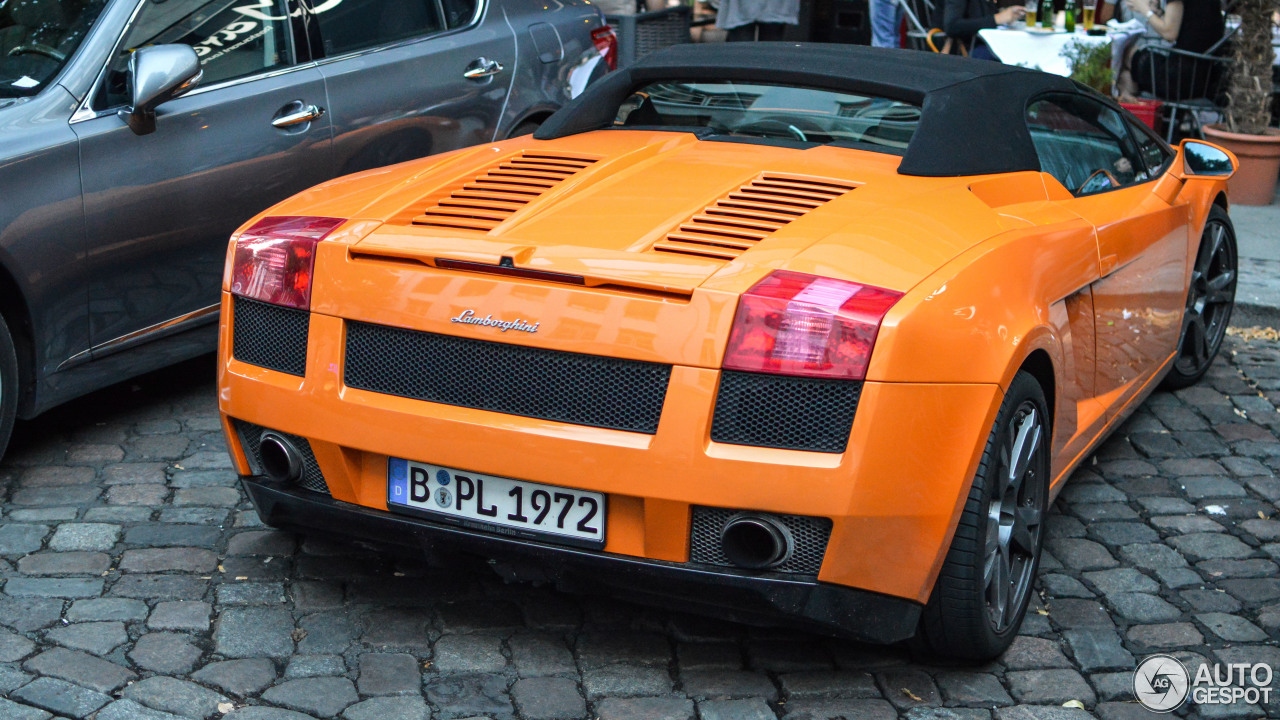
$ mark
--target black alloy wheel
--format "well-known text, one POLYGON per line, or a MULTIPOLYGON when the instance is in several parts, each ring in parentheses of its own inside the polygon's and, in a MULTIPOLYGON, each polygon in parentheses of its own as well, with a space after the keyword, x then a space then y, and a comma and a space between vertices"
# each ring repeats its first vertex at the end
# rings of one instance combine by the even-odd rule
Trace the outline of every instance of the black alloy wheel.
POLYGON ((1051 431, 1047 405, 1042 387, 1030 374, 1019 372, 1009 387, 990 434, 949 551, 921 620, 915 643, 934 656, 985 662, 1001 655, 1015 639, 1030 600, 1043 543, 1049 488, 1051 431))
POLYGON ((1041 476, 1047 474, 1047 429, 1041 412, 1032 399, 1022 401, 1002 432, 1007 436, 1001 444, 992 493, 988 502, 986 533, 983 551, 984 562, 982 579, 989 621, 996 633, 1003 633, 1022 618, 1014 614, 1025 604, 1034 579, 1033 572, 1039 552, 1047 490, 1041 476))
POLYGON ((1221 347, 1234 306, 1237 277, 1238 256, 1233 226, 1226 212, 1215 204, 1207 219, 1191 276, 1177 356, 1165 380, 1166 387, 1177 389, 1195 384, 1208 370, 1221 347))

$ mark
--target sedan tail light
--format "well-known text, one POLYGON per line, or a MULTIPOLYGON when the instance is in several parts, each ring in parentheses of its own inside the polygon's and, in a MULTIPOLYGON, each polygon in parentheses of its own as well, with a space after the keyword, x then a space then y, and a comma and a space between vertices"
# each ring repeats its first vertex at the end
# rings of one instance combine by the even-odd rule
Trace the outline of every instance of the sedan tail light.
POLYGON ((229 278, 230 291, 234 294, 272 304, 309 310, 316 244, 346 220, 326 217, 266 217, 247 230, 236 241, 229 278))
POLYGON ((864 379, 872 350, 884 315, 903 294, 898 292, 866 285, 790 271, 775 271, 748 290, 740 299, 723 364, 725 369, 807 377, 855 380, 864 379))
POLYGON ((591 31, 591 36, 595 46, 602 56, 611 71, 617 69, 618 53, 618 40, 615 30, 610 26, 606 25, 591 31))

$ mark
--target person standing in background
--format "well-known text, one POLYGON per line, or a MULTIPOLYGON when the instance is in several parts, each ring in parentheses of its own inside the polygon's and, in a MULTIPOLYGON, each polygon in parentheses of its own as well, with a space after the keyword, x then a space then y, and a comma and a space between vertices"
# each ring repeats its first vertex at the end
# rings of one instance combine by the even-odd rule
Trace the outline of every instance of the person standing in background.
POLYGON ((869 0, 869 8, 872 36, 872 46, 879 47, 896 48, 900 47, 900 28, 903 18, 903 9, 900 3, 895 0, 869 0))
POLYGON ((744 41, 775 41, 782 40, 786 25, 798 25, 799 8, 799 0, 720 0, 716 22, 717 27, 728 31, 727 40, 731 42, 744 41))

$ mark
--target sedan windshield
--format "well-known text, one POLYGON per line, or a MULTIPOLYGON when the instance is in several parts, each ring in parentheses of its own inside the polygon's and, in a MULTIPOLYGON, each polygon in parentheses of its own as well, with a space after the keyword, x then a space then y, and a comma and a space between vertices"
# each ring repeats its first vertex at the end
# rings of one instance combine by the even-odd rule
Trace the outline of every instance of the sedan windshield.
POLYGON ((0 0, 0 98, 34 95, 53 78, 80 44, 106 4, 106 0, 0 0))
POLYGON ((812 144, 852 144, 886 150, 904 150, 921 118, 919 107, 895 100, 802 87, 759 84, 743 84, 726 81, 704 82, 661 81, 642 86, 621 107, 614 123, 616 127, 668 127, 711 132, 707 134, 746 138, 764 138, 812 144))

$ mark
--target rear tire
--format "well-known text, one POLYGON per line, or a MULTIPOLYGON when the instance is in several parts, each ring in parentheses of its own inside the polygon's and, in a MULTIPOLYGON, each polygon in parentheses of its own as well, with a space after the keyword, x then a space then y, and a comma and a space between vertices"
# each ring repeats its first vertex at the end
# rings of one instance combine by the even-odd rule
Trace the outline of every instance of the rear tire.
POLYGON ((1043 390, 1030 374, 1019 370, 1005 396, 988 439, 949 552, 921 618, 915 642, 932 655, 969 661, 990 661, 1001 655, 1012 643, 1023 620, 1038 568, 1049 488, 1049 446, 1051 439, 1048 411, 1043 390))
POLYGON ((4 456, 14 427, 19 399, 19 373, 15 345, 4 317, 0 317, 0 459, 4 456))
POLYGON ((1192 274, 1177 353, 1163 384, 1166 389, 1176 390, 1196 384, 1206 373, 1220 350, 1233 309, 1238 275, 1238 255, 1233 225, 1226 211, 1214 204, 1207 218, 1192 274))

